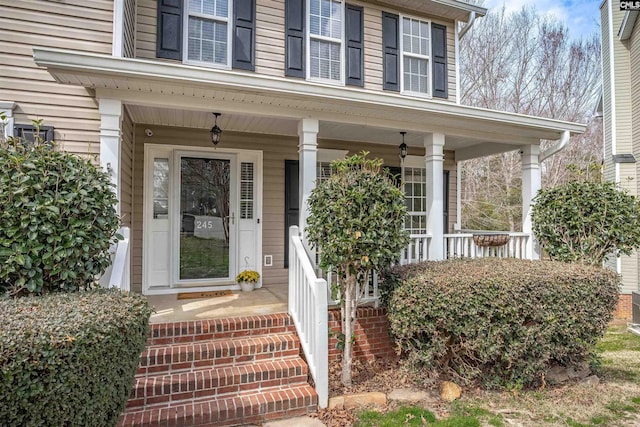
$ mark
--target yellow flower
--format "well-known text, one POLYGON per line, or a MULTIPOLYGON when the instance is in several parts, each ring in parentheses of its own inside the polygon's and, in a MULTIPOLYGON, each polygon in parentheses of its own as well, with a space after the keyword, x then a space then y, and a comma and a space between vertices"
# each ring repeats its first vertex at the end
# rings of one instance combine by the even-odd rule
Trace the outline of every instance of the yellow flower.
POLYGON ((355 238, 358 239, 360 238, 362 234, 361 233, 360 231, 356 231, 355 234, 355 238))
POLYGON ((256 284, 260 278, 260 274, 256 271, 252 270, 246 270, 239 273, 236 277, 236 282, 246 282, 256 284))
POLYGON ((361 259, 362 259, 363 262, 367 263, 369 261, 369 257, 365 255, 363 255, 361 259))

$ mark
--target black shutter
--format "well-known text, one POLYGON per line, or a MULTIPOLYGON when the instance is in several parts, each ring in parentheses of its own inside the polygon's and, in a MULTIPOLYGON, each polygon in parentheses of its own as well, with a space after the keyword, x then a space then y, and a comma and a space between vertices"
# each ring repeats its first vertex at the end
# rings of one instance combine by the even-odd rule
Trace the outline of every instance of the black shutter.
POLYGON ((284 267, 288 269, 289 247, 289 228, 294 225, 299 225, 299 161, 295 160, 285 160, 285 252, 284 267))
POLYGON ((346 48, 347 52, 346 59, 346 84, 364 87, 364 78, 363 74, 364 62, 364 39, 363 24, 364 20, 363 7, 346 4, 346 48))
POLYGON ((156 53, 158 58, 162 58, 180 60, 182 59, 182 26, 183 0, 158 0, 157 21, 157 34, 156 53))
POLYGON ((306 19, 305 12, 305 0, 285 0, 285 23, 286 43, 285 50, 285 75, 295 77, 305 78, 305 23, 306 19))
POLYGON ((234 68, 255 71, 255 0, 235 0, 234 5, 233 22, 234 26, 233 30, 232 53, 232 67, 234 68))
POLYGON ((400 91, 399 78, 399 16, 394 14, 383 12, 382 17, 383 45, 383 87, 385 90, 400 91))
POLYGON ((447 46, 447 30, 446 26, 437 24, 432 24, 432 28, 431 32, 432 36, 432 54, 433 58, 432 62, 433 88, 433 96, 440 98, 448 98, 448 93, 447 46))

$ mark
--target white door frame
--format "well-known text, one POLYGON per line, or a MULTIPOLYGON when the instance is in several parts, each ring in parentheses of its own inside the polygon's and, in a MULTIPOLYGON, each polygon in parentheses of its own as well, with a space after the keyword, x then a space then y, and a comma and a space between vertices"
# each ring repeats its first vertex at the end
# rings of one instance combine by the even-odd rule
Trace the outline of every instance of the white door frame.
MULTIPOLYGON (((171 294, 183 292, 201 292, 215 290, 239 290, 240 286, 234 283, 235 275, 242 269, 244 262, 237 257, 241 251, 243 242, 236 238, 237 243, 233 255, 233 267, 231 267, 229 280, 215 284, 201 285, 190 280, 187 287, 178 281, 176 249, 169 252, 169 265, 167 283, 149 284, 152 245, 150 233, 147 232, 151 223, 153 214, 153 159, 160 157, 168 158, 170 167, 169 198, 171 202, 169 219, 170 247, 177 248, 175 240, 179 232, 179 223, 176 223, 175 213, 179 202, 179 170, 176 166, 181 156, 235 158, 236 166, 232 178, 232 186, 239 187, 240 177, 240 166, 242 162, 250 162, 254 164, 254 211, 256 224, 255 240, 243 243, 251 245, 255 253, 255 269, 262 275, 262 236, 263 174, 263 151, 225 148, 194 147, 181 145, 145 144, 144 149, 143 217, 142 280, 142 289, 144 295, 171 294)), ((234 191, 229 197, 235 197, 234 206, 239 206, 239 191, 234 191)), ((239 212, 235 209, 236 223, 236 235, 239 228, 239 212)), ((232 255, 230 247, 230 265, 232 255)), ((260 280, 258 287, 262 285, 260 280)))

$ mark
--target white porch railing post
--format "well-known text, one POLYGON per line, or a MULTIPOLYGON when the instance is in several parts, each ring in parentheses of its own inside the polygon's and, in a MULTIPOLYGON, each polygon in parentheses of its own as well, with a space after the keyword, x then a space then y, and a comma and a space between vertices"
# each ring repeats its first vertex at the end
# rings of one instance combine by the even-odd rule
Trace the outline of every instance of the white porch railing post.
POLYGON ((117 244, 111 275, 109 282, 109 288, 118 288, 123 291, 130 291, 130 276, 129 272, 130 258, 130 230, 128 227, 124 227, 119 230, 119 234, 123 235, 123 240, 119 241, 117 244))
POLYGON ((428 184, 426 189, 427 217, 427 233, 431 235, 429 250, 429 259, 434 260, 440 260, 444 259, 445 248, 443 216, 444 200, 443 177, 443 166, 444 160, 443 149, 445 142, 445 138, 444 134, 434 133, 425 135, 424 139, 425 151, 425 165, 426 179, 428 184))
POLYGON ((309 368, 311 374, 314 379, 318 396, 318 404, 322 409, 328 406, 328 310, 327 297, 328 293, 326 280, 316 277, 315 271, 301 240, 298 227, 293 225, 290 229, 289 250, 289 294, 288 309, 296 327, 309 368))
POLYGON ((531 209, 533 200, 541 186, 541 176, 539 160, 539 153, 540 149, 539 145, 530 145, 522 147, 522 219, 522 232, 530 234, 527 244, 527 255, 532 259, 540 259, 540 253, 536 240, 533 235, 532 230, 531 209))

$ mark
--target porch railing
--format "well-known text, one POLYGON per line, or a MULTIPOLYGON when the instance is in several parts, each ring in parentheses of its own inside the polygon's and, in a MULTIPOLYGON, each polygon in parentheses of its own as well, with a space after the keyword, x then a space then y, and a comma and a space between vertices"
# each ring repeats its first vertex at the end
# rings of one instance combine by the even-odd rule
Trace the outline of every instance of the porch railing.
POLYGON ((429 254, 428 250, 430 241, 432 236, 428 234, 412 234, 410 237, 410 242, 406 249, 402 252, 400 262, 401 265, 409 264, 422 261, 425 261, 429 259, 429 254))
POLYGON ((505 245, 497 246, 478 246, 474 241, 474 234, 483 234, 482 233, 457 233, 444 235, 444 251, 446 259, 457 258, 485 258, 489 257, 530 259, 530 255, 527 250, 527 243, 530 236, 528 233, 516 232, 503 232, 509 235, 509 240, 505 245))
POLYGON ((328 404, 328 306, 327 300, 328 288, 326 279, 317 277, 312 263, 305 249, 297 226, 292 226, 290 230, 289 251, 289 288, 288 309, 296 327, 311 374, 315 382, 320 407, 325 408, 328 404))
POLYGON ((127 227, 123 227, 118 230, 118 234, 123 235, 123 240, 119 240, 112 248, 112 264, 100 280, 101 287, 110 288, 117 288, 123 291, 130 291, 130 229, 127 227))
MULTIPOLYGON (((358 304, 372 303, 377 309, 379 302, 379 292, 378 283, 379 277, 377 272, 373 271, 367 283, 361 287, 359 283, 356 288, 356 292, 358 296, 358 304)), ((335 288, 333 283, 337 283, 337 275, 333 273, 326 274, 326 279, 328 287, 328 299, 329 305, 340 305, 340 293, 336 286, 335 288)))

